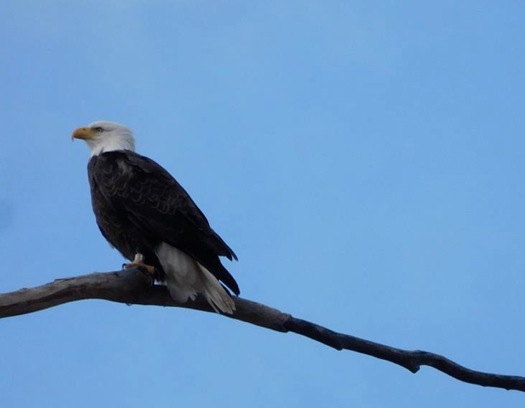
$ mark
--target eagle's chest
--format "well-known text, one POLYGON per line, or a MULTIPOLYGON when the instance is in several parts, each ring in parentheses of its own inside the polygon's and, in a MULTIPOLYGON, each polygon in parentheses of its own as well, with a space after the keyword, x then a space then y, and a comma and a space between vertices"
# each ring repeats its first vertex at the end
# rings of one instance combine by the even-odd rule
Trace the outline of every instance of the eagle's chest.
POLYGON ((90 183, 92 207, 95 215, 98 227, 107 241, 128 259, 133 259, 136 253, 148 253, 156 243, 148 235, 145 231, 141 230, 133 220, 131 216, 123 207, 120 198, 113 199, 104 194, 97 183, 94 178, 90 175, 90 183))

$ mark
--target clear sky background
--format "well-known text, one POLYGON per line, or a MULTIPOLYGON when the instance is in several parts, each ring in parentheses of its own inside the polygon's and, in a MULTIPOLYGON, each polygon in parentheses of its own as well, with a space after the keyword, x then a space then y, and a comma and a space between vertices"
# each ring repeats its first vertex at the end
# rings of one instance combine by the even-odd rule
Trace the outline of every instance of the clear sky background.
MULTIPOLYGON (((220 234, 239 256, 239 262, 227 265, 240 284, 242 295, 339 331, 402 348, 435 351, 474 369, 525 376, 525 218, 525 120, 524 109, 525 3, 516 1, 74 1, 3 0, 0 4, 0 292, 43 284, 58 278, 118 269, 124 259, 107 245, 94 224, 86 174, 88 146, 69 140, 72 129, 99 119, 118 121, 135 129, 139 151, 161 163, 184 185, 220 234)), ((0 407, 173 407, 177 406, 252 407, 394 407, 425 406, 523 407, 525 394, 467 385, 427 367, 415 375, 390 363, 349 352, 338 352, 294 334, 281 334, 211 314, 171 308, 128 306, 100 301, 85 301, 0 321, 0 407)))

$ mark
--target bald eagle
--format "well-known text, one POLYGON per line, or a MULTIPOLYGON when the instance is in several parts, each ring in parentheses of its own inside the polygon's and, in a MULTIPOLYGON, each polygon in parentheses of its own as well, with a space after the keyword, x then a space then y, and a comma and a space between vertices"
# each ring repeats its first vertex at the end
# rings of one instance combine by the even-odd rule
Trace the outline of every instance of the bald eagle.
POLYGON ((235 253, 210 226, 205 216, 183 188, 166 170, 154 161, 135 152, 135 140, 131 129, 120 124, 104 121, 99 121, 73 131, 72 138, 86 141, 92 153, 87 167, 93 208, 99 229, 106 240, 126 258, 133 261, 130 265, 138 264, 154 267, 155 279, 165 283, 172 297, 181 302, 196 298, 198 294, 203 295, 215 311, 230 314, 235 310, 235 305, 229 293, 220 282, 230 289, 234 294, 239 295, 240 291, 236 281, 220 261, 219 256, 237 260, 235 253))

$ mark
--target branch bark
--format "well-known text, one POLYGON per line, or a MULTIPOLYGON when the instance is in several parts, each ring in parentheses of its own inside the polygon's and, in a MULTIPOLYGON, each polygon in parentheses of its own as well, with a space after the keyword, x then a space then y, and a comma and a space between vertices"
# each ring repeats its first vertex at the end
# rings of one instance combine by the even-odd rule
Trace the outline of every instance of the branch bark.
MULTIPOLYGON (((440 355, 424 351, 412 351, 400 349, 330 330, 322 326, 297 318, 265 305, 242 298, 235 298, 236 310, 233 316, 225 316, 280 332, 292 332, 312 339, 338 350, 349 350, 365 354, 397 364, 416 374, 422 366, 429 366, 463 382, 479 385, 514 390, 525 391, 525 377, 494 374, 477 371, 462 366, 440 355)), ((127 270, 104 273, 95 273, 71 278, 59 279, 42 286, 0 294, 0 318, 31 313, 74 301, 89 299, 100 299, 128 304, 167 306, 188 308, 208 312, 214 312, 203 298, 182 304, 172 299, 164 286, 153 285, 151 277, 135 267, 127 270)))

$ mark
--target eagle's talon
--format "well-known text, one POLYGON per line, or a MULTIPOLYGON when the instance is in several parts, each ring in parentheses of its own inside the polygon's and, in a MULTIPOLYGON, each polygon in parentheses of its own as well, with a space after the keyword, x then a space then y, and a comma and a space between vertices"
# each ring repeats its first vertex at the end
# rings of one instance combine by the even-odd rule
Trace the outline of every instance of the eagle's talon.
POLYGON ((148 273, 146 274, 155 275, 156 271, 155 267, 151 265, 148 265, 142 262, 136 262, 134 261, 130 263, 123 264, 123 269, 128 269, 132 268, 137 267, 143 271, 144 271, 148 273))
POLYGON ((143 254, 138 253, 136 254, 135 255, 134 260, 130 263, 124 263, 122 267, 125 269, 136 267, 140 268, 143 271, 150 275, 155 275, 156 271, 155 267, 151 265, 148 265, 143 262, 144 258, 143 254))

